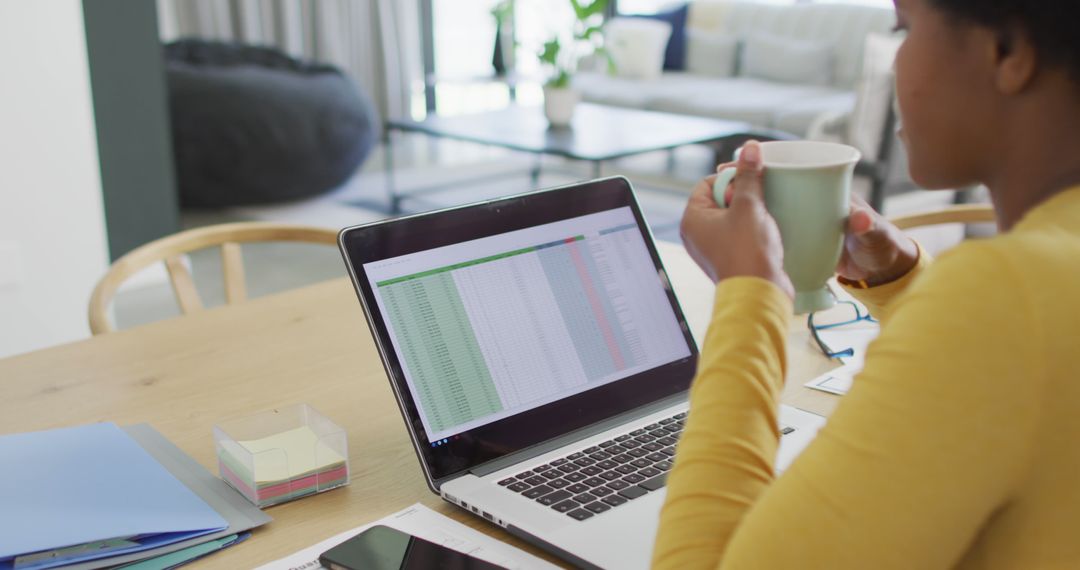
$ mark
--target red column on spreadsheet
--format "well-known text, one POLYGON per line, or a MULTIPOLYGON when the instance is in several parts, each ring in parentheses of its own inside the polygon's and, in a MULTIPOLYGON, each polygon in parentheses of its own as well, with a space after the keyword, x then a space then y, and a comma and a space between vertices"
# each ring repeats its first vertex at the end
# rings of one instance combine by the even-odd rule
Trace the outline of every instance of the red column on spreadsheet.
POLYGON ((577 241, 573 237, 566 240, 572 258, 586 293, 587 297, 615 364, 616 370, 622 370, 626 368, 624 359, 615 340, 614 333, 603 310, 599 295, 588 272, 577 241))

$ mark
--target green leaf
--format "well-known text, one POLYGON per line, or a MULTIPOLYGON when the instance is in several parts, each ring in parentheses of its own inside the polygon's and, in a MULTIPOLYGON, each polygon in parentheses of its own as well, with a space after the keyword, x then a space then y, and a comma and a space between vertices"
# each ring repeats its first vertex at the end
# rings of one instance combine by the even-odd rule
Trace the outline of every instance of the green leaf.
POLYGON ((610 52, 603 47, 599 47, 593 52, 597 55, 603 57, 606 63, 606 70, 609 75, 615 75, 617 72, 617 66, 610 52))
POLYGON ((594 35, 602 33, 602 26, 597 25, 586 28, 582 34, 582 39, 590 39, 594 35))
POLYGON ((590 14, 586 12, 587 8, 582 6, 579 0, 569 0, 572 6, 575 13, 576 18, 579 20, 585 20, 590 14))
POLYGON ((539 55, 539 59, 543 63, 549 64, 553 66, 557 64, 557 60, 561 47, 558 38, 554 38, 544 43, 543 48, 539 55))
MULTIPOLYGON (((594 0, 591 4, 584 8, 585 16, 578 19, 584 20, 595 15, 601 14, 605 11, 607 4, 607 0, 594 0)), ((570 0, 573 2, 577 2, 577 0, 570 0)))
POLYGON ((565 70, 560 70, 558 74, 548 81, 548 85, 555 88, 568 88, 571 83, 571 74, 565 70))
POLYGON ((495 18, 497 25, 501 25, 509 21, 512 17, 514 8, 512 0, 501 0, 492 7, 490 11, 493 17, 495 18))
POLYGON ((583 22, 593 16, 604 13, 609 0, 595 0, 587 4, 583 4, 581 0, 569 0, 572 6, 577 20, 583 22))

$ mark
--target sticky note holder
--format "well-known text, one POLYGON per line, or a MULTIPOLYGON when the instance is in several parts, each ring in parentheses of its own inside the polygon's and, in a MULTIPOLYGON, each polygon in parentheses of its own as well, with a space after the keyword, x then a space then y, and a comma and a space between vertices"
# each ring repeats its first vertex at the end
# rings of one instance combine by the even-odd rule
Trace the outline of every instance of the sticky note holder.
POLYGON ((346 433, 342 428, 307 404, 298 404, 215 425, 213 429, 220 475, 226 482, 259 507, 266 507, 346 485, 350 479, 346 433))

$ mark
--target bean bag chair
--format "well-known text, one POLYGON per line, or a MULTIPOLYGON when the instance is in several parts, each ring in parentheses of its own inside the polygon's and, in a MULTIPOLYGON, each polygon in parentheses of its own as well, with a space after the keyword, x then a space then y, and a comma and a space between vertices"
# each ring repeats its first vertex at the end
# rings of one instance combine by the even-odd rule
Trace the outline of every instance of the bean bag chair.
POLYGON ((174 151, 181 206, 206 208, 290 201, 318 195, 341 185, 359 168, 377 140, 377 117, 370 99, 335 67, 301 62, 273 49, 199 40, 182 40, 164 46, 174 151))

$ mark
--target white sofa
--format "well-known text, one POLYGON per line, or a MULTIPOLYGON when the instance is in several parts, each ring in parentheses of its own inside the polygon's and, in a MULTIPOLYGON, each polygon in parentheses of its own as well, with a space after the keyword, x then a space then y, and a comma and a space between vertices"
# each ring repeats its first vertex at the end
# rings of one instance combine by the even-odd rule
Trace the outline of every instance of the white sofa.
MULTIPOLYGON (((889 34, 895 22, 893 10, 888 8, 843 4, 814 4, 775 5, 747 0, 700 0, 690 3, 687 25, 687 62, 695 61, 694 50, 702 48, 694 39, 704 32, 738 39, 740 51, 763 35, 782 39, 828 46, 832 76, 813 80, 819 84, 781 81, 747 74, 748 70, 736 68, 733 76, 715 76, 692 71, 665 71, 656 79, 627 78, 600 72, 584 72, 576 74, 575 83, 585 100, 599 103, 744 121, 759 127, 777 129, 804 137, 820 116, 854 111, 865 38, 871 34, 889 34)), ((740 59, 750 54, 742 53, 735 57, 740 59)), ((786 62, 766 62, 782 66, 786 62)))
POLYGON ((744 121, 762 129, 777 129, 799 137, 832 138, 855 144, 870 163, 880 160, 891 96, 891 52, 869 78, 864 71, 864 48, 868 37, 888 38, 895 23, 893 9, 861 5, 820 3, 779 5, 743 0, 698 0, 689 4, 686 37, 687 71, 665 71, 654 78, 625 77, 604 72, 579 72, 573 81, 585 100, 604 104, 744 121), (711 39, 725 38, 737 52, 709 47, 711 39), (797 51, 785 53, 785 41, 797 51), (715 61, 719 58, 733 57, 734 61, 715 61), (861 124, 850 124, 853 114, 861 124))

